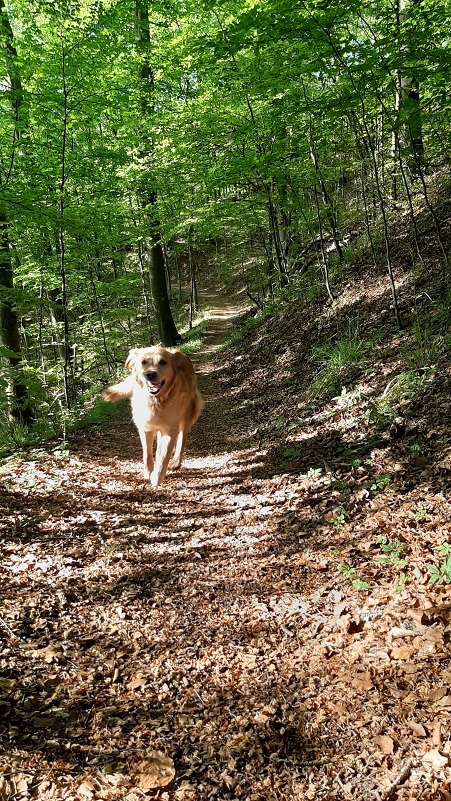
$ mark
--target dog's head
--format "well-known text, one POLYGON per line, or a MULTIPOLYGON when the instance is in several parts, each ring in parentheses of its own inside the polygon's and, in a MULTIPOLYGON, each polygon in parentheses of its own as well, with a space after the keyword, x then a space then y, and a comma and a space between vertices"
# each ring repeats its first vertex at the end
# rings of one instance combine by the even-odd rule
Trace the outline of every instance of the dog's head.
POLYGON ((124 365, 131 369, 139 385, 146 388, 150 396, 156 397, 167 394, 177 375, 183 372, 185 375, 194 374, 192 363, 180 350, 169 350, 162 347, 153 346, 147 348, 131 349, 124 365))

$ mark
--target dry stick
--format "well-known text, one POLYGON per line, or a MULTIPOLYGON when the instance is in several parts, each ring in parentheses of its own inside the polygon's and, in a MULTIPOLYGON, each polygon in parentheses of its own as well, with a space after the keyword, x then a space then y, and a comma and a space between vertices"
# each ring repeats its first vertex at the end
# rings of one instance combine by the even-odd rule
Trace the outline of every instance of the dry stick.
POLYGON ((399 772, 389 787, 382 791, 382 792, 379 796, 381 801, 385 801, 391 798, 393 794, 400 784, 402 784, 410 775, 414 763, 414 759, 409 759, 401 768, 399 772))
POLYGON ((4 619, 0 617, 0 623, 6 630, 10 635, 12 637, 17 640, 18 640, 22 639, 12 631, 12 630, 4 620, 4 619))

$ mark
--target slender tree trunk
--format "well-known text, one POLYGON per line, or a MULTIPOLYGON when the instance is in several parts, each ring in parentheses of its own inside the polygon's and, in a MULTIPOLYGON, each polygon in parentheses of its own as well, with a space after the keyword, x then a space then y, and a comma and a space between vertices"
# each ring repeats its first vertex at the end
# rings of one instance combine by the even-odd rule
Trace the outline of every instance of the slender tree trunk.
POLYGON ((313 120, 309 102, 307 96, 304 81, 302 82, 303 95, 307 110, 309 122, 310 156, 312 162, 314 166, 316 180, 320 188, 323 204, 336 250, 341 262, 343 254, 339 239, 336 220, 332 202, 319 166, 319 158, 315 142, 313 120))
MULTIPOLYGON (((159 336, 164 345, 169 346, 177 344, 181 338, 175 325, 170 306, 167 286, 164 254, 159 222, 156 218, 156 210, 157 197, 153 189, 143 185, 140 190, 141 198, 141 204, 146 210, 149 228, 149 240, 146 246, 147 263, 149 271, 151 291, 159 336)), ((150 122, 150 115, 155 113, 154 98, 154 85, 153 74, 149 59, 150 49, 149 6, 148 0, 136 0, 135 9, 135 25, 137 50, 141 58, 139 73, 140 89, 140 101, 142 116, 150 122)), ((148 137, 143 134, 142 149, 142 155, 150 159, 152 155, 152 146, 148 137)))
POLYGON ((0 287, 2 291, 2 301, 0 307, 0 324, 1 340, 5 350, 3 354, 8 360, 11 368, 10 379, 11 392, 12 396, 11 411, 12 417, 26 425, 31 424, 33 417, 33 411, 22 369, 23 361, 21 350, 20 326, 18 316, 14 309, 14 291, 13 272, 10 254, 8 231, 8 223, 6 214, 0 210, 0 287))
MULTIPOLYGON (((366 145, 368 148, 371 159, 376 194, 382 218, 387 268, 390 284, 394 313, 398 327, 402 329, 402 324, 398 302, 391 255, 391 250, 388 229, 388 224, 386 207, 384 195, 382 189, 375 145, 368 122, 368 116, 364 97, 360 91, 346 62, 332 37, 331 32, 327 29, 312 15, 316 23, 325 34, 333 51, 339 62, 346 71, 352 87, 361 107, 361 127, 366 139, 366 145)), ((358 120, 356 125, 360 127, 358 120)))
MULTIPOLYGON (((11 369, 10 381, 12 398, 11 413, 13 417, 26 425, 31 424, 33 417, 33 406, 22 371, 23 359, 21 350, 20 321, 14 307, 14 278, 10 252, 7 210, 3 206, 0 210, 0 282, 1 298, 0 302, 1 338, 11 369)), ((23 131, 28 125, 24 116, 23 89, 17 67, 17 54, 14 44, 13 34, 4 0, 0 0, 0 26, 6 54, 6 66, 10 83, 9 99, 14 119, 14 137, 9 168, 6 174, 5 182, 7 183, 11 176, 17 143, 21 142, 23 131)))
MULTIPOLYGON (((424 167, 424 146, 422 128, 422 115, 420 99, 420 86, 418 81, 411 73, 408 67, 404 66, 400 71, 398 77, 399 85, 398 89, 399 97, 399 116, 402 120, 400 126, 399 137, 402 155, 404 155, 412 173, 416 175, 417 167, 424 167)), ((397 0, 396 9, 396 22, 399 34, 399 41, 401 48, 401 52, 406 52, 409 61, 413 62, 415 58, 414 47, 409 39, 404 38, 410 35, 404 32, 406 25, 412 17, 416 5, 418 5, 418 0, 397 0)))
POLYGON ((65 245, 65 202, 67 174, 66 169, 68 121, 68 90, 66 80, 66 56, 64 40, 61 35, 61 65, 63 112, 63 123, 61 147, 60 182, 58 208, 59 216, 57 236, 57 252, 59 259, 61 286, 61 304, 63 323, 63 350, 64 354, 63 365, 63 376, 65 407, 70 410, 71 406, 71 374, 73 370, 74 353, 70 345, 70 331, 68 309, 68 282, 65 245))
POLYGON ((315 183, 313 187, 313 192, 318 223, 320 240, 321 264, 324 277, 325 287, 329 298, 332 302, 334 298, 330 285, 328 263, 326 250, 325 250, 321 216, 318 198, 318 191, 315 183))

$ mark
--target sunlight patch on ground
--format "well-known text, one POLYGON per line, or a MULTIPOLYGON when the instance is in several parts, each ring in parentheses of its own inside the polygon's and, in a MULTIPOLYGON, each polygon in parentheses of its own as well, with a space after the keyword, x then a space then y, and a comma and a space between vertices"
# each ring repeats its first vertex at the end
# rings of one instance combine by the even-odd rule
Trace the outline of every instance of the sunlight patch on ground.
POLYGON ((204 457, 190 458, 185 458, 183 464, 183 469, 194 470, 219 469, 229 464, 230 460, 230 453, 224 453, 216 456, 209 455, 204 457))

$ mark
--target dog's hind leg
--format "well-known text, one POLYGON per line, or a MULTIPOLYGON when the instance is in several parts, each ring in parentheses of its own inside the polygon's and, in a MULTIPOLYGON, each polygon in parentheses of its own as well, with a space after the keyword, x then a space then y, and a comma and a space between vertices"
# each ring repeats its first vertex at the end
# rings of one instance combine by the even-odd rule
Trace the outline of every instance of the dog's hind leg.
POLYGON ((150 476, 150 482, 155 489, 162 481, 166 473, 171 455, 173 451, 176 442, 177 434, 163 434, 158 431, 157 442, 157 449, 154 468, 150 476))
POLYGON ((185 452, 188 430, 185 428, 179 431, 174 452, 169 464, 170 468, 175 470, 180 468, 185 452))
POLYGON ((143 453, 143 459, 144 477, 149 479, 154 469, 153 448, 154 432, 152 431, 147 432, 140 429, 139 433, 141 441, 143 453))
POLYGON ((186 437, 183 430, 180 430, 178 434, 173 455, 172 456, 169 463, 169 469, 176 469, 180 468, 183 458, 186 441, 186 437))

